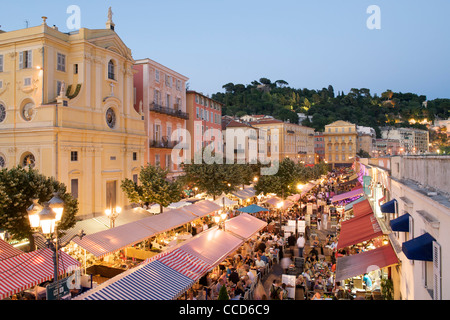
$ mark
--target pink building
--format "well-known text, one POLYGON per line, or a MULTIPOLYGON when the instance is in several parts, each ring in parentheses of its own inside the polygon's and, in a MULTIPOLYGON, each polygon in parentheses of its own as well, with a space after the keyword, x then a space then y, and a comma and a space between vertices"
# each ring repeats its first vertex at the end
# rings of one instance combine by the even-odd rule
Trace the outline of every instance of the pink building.
POLYGON ((212 99, 196 91, 186 91, 187 108, 187 112, 191 115, 188 121, 186 127, 191 136, 191 156, 193 157, 196 152, 200 151, 212 141, 214 140, 214 148, 216 152, 223 152, 223 141, 217 141, 213 134, 216 133, 222 137, 222 110, 223 104, 212 99))
POLYGON ((181 140, 176 129, 186 129, 186 123, 189 119, 189 115, 186 111, 186 84, 188 78, 150 59, 143 59, 135 61, 134 88, 135 92, 134 107, 144 118, 148 140, 145 161, 153 165, 159 165, 163 168, 169 169, 169 176, 176 176, 181 174, 181 169, 172 158, 172 148, 181 140))

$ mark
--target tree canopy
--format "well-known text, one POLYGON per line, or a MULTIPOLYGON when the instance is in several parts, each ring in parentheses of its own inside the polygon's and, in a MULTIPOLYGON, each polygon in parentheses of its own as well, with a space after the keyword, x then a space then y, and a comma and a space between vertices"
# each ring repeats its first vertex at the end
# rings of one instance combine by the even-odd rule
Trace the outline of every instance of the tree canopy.
POLYGON ((322 162, 312 167, 307 167, 300 163, 297 163, 288 158, 286 158, 278 163, 278 171, 273 175, 262 175, 255 185, 255 189, 257 194, 261 193, 265 194, 274 193, 278 196, 284 198, 298 192, 297 187, 298 184, 304 184, 311 180, 315 180, 328 172, 328 166, 322 162))
POLYGON ((38 199, 40 204, 47 202, 52 198, 54 192, 58 192, 60 197, 64 202, 64 212, 61 221, 58 226, 58 232, 63 233, 74 226, 76 222, 76 214, 78 211, 78 201, 71 194, 66 192, 66 186, 53 178, 42 175, 37 170, 30 167, 25 168, 18 166, 10 169, 4 169, 0 170, 0 226, 18 240, 28 238, 32 248, 34 243, 31 229, 28 217, 27 210, 32 205, 32 199, 38 199))
POLYGON ((261 78, 246 85, 229 83, 224 86, 225 92, 218 92, 212 95, 212 98, 225 104, 222 111, 223 115, 238 116, 249 114, 260 114, 271 115, 280 120, 298 123, 298 113, 302 113, 308 116, 312 116, 312 120, 306 119, 302 124, 313 128, 317 131, 323 131, 325 125, 338 120, 348 121, 355 124, 374 128, 380 138, 380 127, 387 126, 420 126, 408 123, 411 118, 419 122, 425 119, 432 121, 437 118, 449 119, 450 99, 436 99, 427 101, 426 96, 413 93, 392 92, 389 88, 379 96, 371 93, 369 88, 353 88, 346 94, 342 91, 336 94, 332 85, 318 90, 311 90, 306 88, 300 89, 292 88, 285 80, 277 80, 273 82, 267 78, 261 78))
POLYGON ((168 173, 168 170, 163 169, 159 166, 153 166, 149 164, 141 169, 139 176, 139 184, 129 179, 122 180, 121 187, 131 202, 138 203, 155 203, 159 204, 162 212, 162 208, 167 206, 172 203, 181 200, 182 186, 179 181, 169 181, 167 177, 168 173))

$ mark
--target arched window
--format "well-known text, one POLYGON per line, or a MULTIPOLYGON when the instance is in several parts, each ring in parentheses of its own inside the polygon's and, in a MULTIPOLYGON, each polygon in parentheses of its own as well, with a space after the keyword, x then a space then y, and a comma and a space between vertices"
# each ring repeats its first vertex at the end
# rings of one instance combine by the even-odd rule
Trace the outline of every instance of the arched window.
POLYGON ((108 79, 116 80, 115 79, 115 66, 113 60, 110 60, 108 64, 108 79))
POLYGON ((34 168, 35 164, 35 158, 33 154, 29 153, 23 157, 22 164, 22 166, 25 167, 29 166, 33 168, 34 168))

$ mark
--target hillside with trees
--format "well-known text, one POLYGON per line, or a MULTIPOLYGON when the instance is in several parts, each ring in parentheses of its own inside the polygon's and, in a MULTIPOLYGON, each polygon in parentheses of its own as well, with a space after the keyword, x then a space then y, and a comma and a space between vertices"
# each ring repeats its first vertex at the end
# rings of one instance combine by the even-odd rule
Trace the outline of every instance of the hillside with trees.
POLYGON ((317 131, 323 131, 325 125, 338 120, 348 121, 357 125, 373 127, 380 138, 380 126, 395 126, 414 127, 427 130, 426 126, 417 123, 412 124, 408 121, 412 119, 419 123, 425 119, 432 121, 436 119, 449 119, 450 99, 437 99, 427 101, 426 96, 412 93, 404 93, 387 90, 379 96, 376 94, 372 95, 367 88, 353 88, 348 92, 335 92, 332 86, 318 90, 292 88, 285 80, 277 80, 273 82, 265 77, 246 85, 230 83, 223 85, 224 92, 218 92, 212 95, 212 98, 225 104, 222 114, 226 115, 237 116, 262 114, 271 115, 280 120, 298 123, 298 113, 302 113, 308 116, 312 116, 312 120, 306 119, 302 124, 313 128, 317 131))

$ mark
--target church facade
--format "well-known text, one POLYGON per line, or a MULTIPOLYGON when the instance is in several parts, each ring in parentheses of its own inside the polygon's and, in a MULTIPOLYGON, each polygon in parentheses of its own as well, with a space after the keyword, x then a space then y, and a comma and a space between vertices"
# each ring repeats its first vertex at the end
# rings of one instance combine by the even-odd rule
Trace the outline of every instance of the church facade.
POLYGON ((0 166, 10 168, 17 165, 26 166, 31 165, 47 176, 52 176, 67 186, 67 190, 79 201, 79 217, 84 218, 104 214, 105 209, 117 206, 126 207, 129 201, 119 187, 124 178, 137 179, 140 168, 144 163, 146 137, 143 116, 133 108, 133 67, 134 61, 131 52, 116 33, 110 12, 105 29, 92 30, 84 28, 68 33, 61 32, 55 27, 48 27, 45 16, 41 25, 20 30, 0 33, 0 166))

